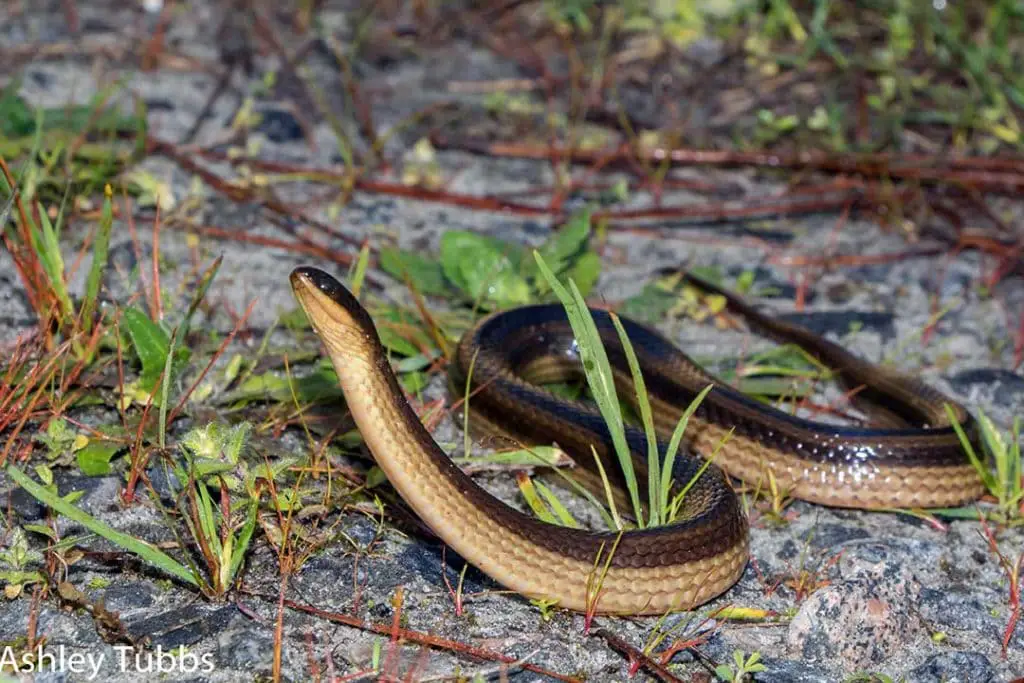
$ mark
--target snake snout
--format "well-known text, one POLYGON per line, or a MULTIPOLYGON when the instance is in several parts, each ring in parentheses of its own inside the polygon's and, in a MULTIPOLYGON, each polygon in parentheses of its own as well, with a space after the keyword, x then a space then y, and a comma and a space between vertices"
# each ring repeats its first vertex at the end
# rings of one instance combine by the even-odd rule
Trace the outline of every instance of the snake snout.
POLYGON ((339 372, 347 360, 360 357, 371 359, 376 357, 375 349, 379 346, 379 338, 371 318, 366 310, 349 290, 339 281, 324 271, 311 267, 298 267, 291 273, 290 280, 296 297, 314 328, 328 349, 339 372))

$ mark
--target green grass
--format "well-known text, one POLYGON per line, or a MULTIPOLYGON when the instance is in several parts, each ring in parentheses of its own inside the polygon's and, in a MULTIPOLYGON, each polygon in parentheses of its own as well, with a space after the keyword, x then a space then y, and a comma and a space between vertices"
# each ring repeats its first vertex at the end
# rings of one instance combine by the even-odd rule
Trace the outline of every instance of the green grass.
POLYGON ((1003 434, 983 412, 978 413, 977 422, 981 438, 982 452, 978 453, 960 424, 952 408, 947 405, 946 410, 950 421, 958 435, 962 446, 979 475, 987 490, 996 500, 995 518, 1002 523, 1015 525, 1024 523, 1024 475, 1021 458, 1021 421, 1019 417, 1015 418, 1009 431, 1003 434))
MULTIPOLYGON (((634 349, 618 317, 612 312, 611 317, 626 355, 634 385, 634 389, 648 448, 648 485, 647 518, 640 500, 640 488, 625 435, 625 422, 610 363, 592 315, 582 294, 571 277, 566 288, 538 252, 534 253, 539 271, 564 307, 577 341, 580 357, 590 392, 608 427, 615 453, 623 475, 636 524, 640 528, 670 523, 679 508, 681 497, 703 473, 709 464, 709 459, 675 499, 670 500, 673 481, 672 467, 689 419, 712 387, 708 386, 694 399, 678 421, 662 462, 648 394, 634 349)), ((616 513, 613 497, 606 493, 616 528, 623 528, 616 513)), ((608 479, 601 470, 602 478, 608 489, 608 479)), ((600 468, 600 458, 595 458, 600 468)))
MULTIPOLYGON (((598 4, 587 0, 549 0, 543 4, 553 31, 574 38, 574 57, 596 63, 585 76, 598 80, 611 68, 601 60, 617 56, 605 48, 611 37, 630 45, 645 45, 653 56, 690 48, 696 40, 719 40, 724 45, 742 46, 742 58, 725 67, 729 86, 713 79, 703 99, 715 108, 735 108, 720 101, 734 85, 758 94, 752 100, 757 106, 739 107, 722 136, 742 148, 789 146, 844 152, 898 150, 927 139, 924 151, 949 146, 960 153, 989 154, 999 151, 1020 151, 1024 145, 1024 45, 1013 38, 1024 31, 1024 10, 1013 0, 947 4, 939 11, 930 3, 884 0, 846 4, 829 0, 710 3, 683 0, 663 4, 626 0, 598 4), (764 88, 767 83, 793 76, 793 85, 764 88)), ((705 73, 681 71, 683 81, 697 85, 705 73)))
POLYGON ((147 542, 119 531, 76 507, 68 498, 59 496, 52 483, 39 483, 19 468, 9 464, 4 471, 19 486, 50 509, 80 524, 90 531, 133 554, 149 565, 200 590, 209 597, 220 598, 233 587, 248 551, 256 527, 258 502, 249 480, 234 508, 231 503, 231 491, 225 476, 238 467, 249 426, 244 424, 225 430, 214 424, 189 432, 184 438, 171 468, 178 487, 172 496, 177 502, 177 511, 164 511, 157 496, 153 501, 164 513, 170 530, 178 537, 184 562, 178 561, 147 542), (183 526, 188 535, 188 542, 181 542, 179 526, 183 526), (193 550, 203 559, 202 567, 191 558, 193 550), (218 500, 211 492, 211 488, 217 492, 218 500))
POLYGON ((132 553, 152 566, 190 585, 197 586, 200 584, 189 568, 178 562, 151 544, 116 530, 79 509, 51 490, 35 481, 28 475, 12 465, 5 467, 5 473, 16 483, 40 502, 64 516, 80 524, 89 530, 132 553))

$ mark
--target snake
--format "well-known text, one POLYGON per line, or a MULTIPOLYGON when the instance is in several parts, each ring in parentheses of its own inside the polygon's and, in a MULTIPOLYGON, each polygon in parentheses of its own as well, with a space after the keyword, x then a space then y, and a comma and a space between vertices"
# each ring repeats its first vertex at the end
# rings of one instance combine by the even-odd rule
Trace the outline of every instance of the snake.
MULTIPOLYGON (((620 318, 642 372, 660 448, 691 401, 708 385, 713 385, 688 420, 683 438, 688 450, 674 459, 671 471, 674 481, 688 486, 673 522, 666 525, 614 530, 590 530, 548 522, 505 503, 460 469, 435 441, 405 397, 371 317, 355 296, 330 274, 312 267, 299 267, 290 274, 291 287, 335 369, 347 407, 372 456, 400 497, 441 541, 501 585, 529 599, 588 614, 649 615, 693 609, 728 591, 744 573, 749 557, 749 521, 729 477, 815 503, 836 507, 869 509, 951 507, 975 500, 985 492, 979 473, 966 456, 953 420, 972 441, 978 431, 968 411, 926 384, 891 367, 868 362, 806 328, 765 313, 729 291, 687 274, 685 280, 723 298, 727 312, 744 318, 751 329, 776 340, 798 344, 832 370, 842 385, 852 387, 853 403, 876 419, 868 426, 830 423, 803 418, 744 394, 703 369, 657 330, 625 317, 620 318)), ((554 394, 544 383, 582 376, 581 352, 563 305, 537 303, 485 315, 462 336, 449 364, 452 380, 468 381, 473 418, 525 443, 556 443, 585 468, 604 469, 608 482, 621 487, 609 429, 593 403, 554 394)), ((629 362, 609 312, 590 309, 621 396, 635 396, 629 362)), ((647 433, 628 423, 624 433, 640 483, 646 482, 647 433)))

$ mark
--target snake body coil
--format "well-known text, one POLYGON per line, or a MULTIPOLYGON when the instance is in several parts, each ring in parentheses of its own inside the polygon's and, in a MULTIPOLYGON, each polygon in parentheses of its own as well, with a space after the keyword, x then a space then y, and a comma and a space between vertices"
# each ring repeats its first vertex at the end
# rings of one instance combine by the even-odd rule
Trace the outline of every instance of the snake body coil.
MULTIPOLYGON (((623 614, 655 614, 697 606, 728 589, 741 576, 748 557, 747 521, 724 473, 712 464, 687 493, 677 522, 666 526, 620 533, 587 531, 549 524, 515 510, 487 492, 460 470, 434 442, 404 398, 368 313, 336 279, 314 268, 298 268, 291 275, 293 289, 335 366, 348 407, 375 459, 399 494, 436 534, 463 557, 507 587, 528 597, 552 599, 566 609, 623 614)), ((709 383, 715 384, 689 423, 686 436, 693 450, 708 456, 731 429, 733 433, 714 461, 730 474, 756 485, 771 471, 778 485, 796 497, 829 505, 865 508, 953 506, 978 498, 984 488, 976 472, 965 459, 938 392, 898 372, 870 364, 809 331, 762 314, 731 295, 701 282, 701 286, 724 296, 729 309, 765 334, 799 344, 837 372, 844 385, 859 387, 856 400, 891 427, 867 429, 840 427, 791 416, 747 397, 707 373, 663 337, 638 323, 622 320, 640 361, 660 434, 669 433, 692 398, 709 383)), ((561 306, 539 304, 498 313, 484 319, 462 337, 452 371, 457 380, 464 379, 472 361, 473 412, 530 443, 555 441, 572 453, 585 456, 594 448, 612 479, 616 471, 607 428, 593 406, 556 397, 535 384, 580 373, 572 332, 561 306)), ((606 312, 593 311, 618 384, 631 387, 628 365, 606 312)), ((646 437, 636 428, 627 428, 627 441, 635 457, 639 481, 645 482, 646 437)), ((679 455, 672 474, 677 482, 689 483, 702 461, 679 455)), ((972 434, 971 417, 962 407, 953 406, 959 421, 972 434)), ((586 467, 592 458, 577 458, 586 467)))

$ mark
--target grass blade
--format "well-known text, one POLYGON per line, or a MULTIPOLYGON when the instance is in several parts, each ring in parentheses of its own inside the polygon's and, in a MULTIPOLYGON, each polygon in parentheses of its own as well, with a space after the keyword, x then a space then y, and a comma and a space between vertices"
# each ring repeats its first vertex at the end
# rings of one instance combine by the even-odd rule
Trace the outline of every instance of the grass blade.
POLYGON ((634 390, 646 438, 648 454, 648 481, 649 515, 648 524, 653 527, 664 523, 665 507, 662 503, 662 497, 659 493, 659 480, 663 479, 656 432, 649 399, 642 373, 635 351, 618 316, 611 312, 610 316, 618 335, 628 362, 634 386, 634 390))
POLYGON ((586 303, 575 284, 570 280, 568 290, 558 280, 538 252, 533 252, 541 273, 563 305, 577 341, 584 370, 589 386, 610 434, 620 466, 622 470, 638 526, 644 527, 643 509, 640 503, 638 487, 630 450, 626 441, 623 420, 610 365, 595 323, 586 303))
POLYGON ((57 299, 60 310, 62 323, 71 318, 73 309, 64 280, 64 264, 58 241, 57 233, 46 212, 42 206, 38 206, 38 211, 41 229, 32 225, 33 242, 51 286, 51 290, 57 299))
POLYGON ((536 490, 546 502, 551 510, 558 519, 561 525, 572 528, 581 528, 579 523, 558 499, 552 491, 540 481, 534 481, 533 483, 536 490))
POLYGON ((72 505, 56 494, 32 480, 28 475, 9 464, 5 469, 6 474, 15 482, 35 498, 64 516, 80 524, 100 536, 136 555, 152 566, 193 586, 199 585, 192 573, 184 566, 149 543, 123 533, 112 528, 72 505))
POLYGON ((109 183, 104 190, 104 199, 93 252, 93 259, 87 278, 85 295, 80 312, 80 319, 84 330, 87 334, 92 328, 92 317, 95 310, 104 271, 107 263, 112 225, 112 191, 109 183))
POLYGON ((370 250, 369 243, 364 243, 360 250, 358 258, 354 264, 354 268, 350 275, 351 291, 354 297, 358 299, 364 282, 369 260, 370 250))
MULTIPOLYGON (((662 509, 667 509, 672 480, 674 464, 682 438, 688 425, 689 420, 707 395, 713 388, 714 384, 708 384, 691 402, 677 423, 665 454, 665 460, 661 473, 661 479, 659 490, 662 497, 662 509)), ((683 490, 688 490, 689 485, 683 490)), ((704 473, 702 468, 700 473, 704 473)))
POLYGON ((950 422, 958 436, 962 446, 979 475, 987 490, 998 497, 998 482, 985 461, 979 457, 972 445, 970 440, 964 431, 953 409, 949 404, 945 404, 945 409, 950 422))
POLYGON ((230 570, 230 577, 235 577, 246 555, 250 541, 256 527, 258 516, 258 507, 254 499, 249 504, 249 509, 245 523, 239 533, 238 539, 232 551, 230 570))
POLYGON ((546 503, 539 495, 532 479, 525 472, 519 472, 516 478, 517 484, 527 504, 537 517, 539 519, 547 523, 555 525, 559 524, 558 520, 546 503))
POLYGON ((679 508, 691 488, 700 478, 710 466, 716 458, 721 449, 733 434, 735 428, 732 428, 719 442, 711 456, 705 460, 699 469, 673 499, 669 508, 669 512, 665 522, 674 520, 678 514, 679 508))

